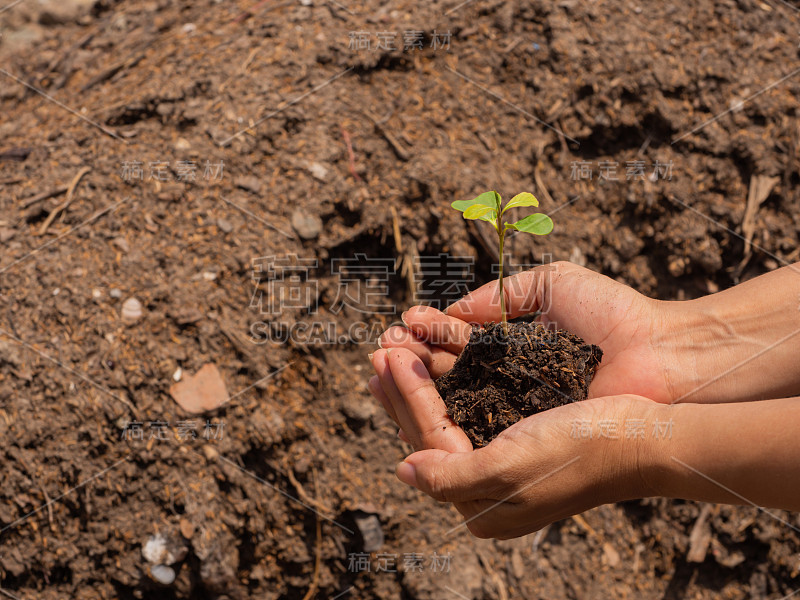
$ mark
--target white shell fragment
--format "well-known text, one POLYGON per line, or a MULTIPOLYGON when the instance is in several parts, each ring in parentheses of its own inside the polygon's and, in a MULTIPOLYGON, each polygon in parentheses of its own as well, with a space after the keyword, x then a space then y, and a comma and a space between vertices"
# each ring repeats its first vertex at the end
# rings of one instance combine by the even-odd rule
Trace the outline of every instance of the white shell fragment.
POLYGON ((162 559, 166 558, 167 550, 167 540, 162 534, 155 534, 149 538, 142 548, 142 556, 149 562, 155 564, 162 562, 162 559))
POLYGON ((163 585, 170 585, 175 581, 176 575, 174 569, 165 565, 155 565, 150 568, 150 574, 154 580, 163 585))
POLYGON ((182 540, 167 536, 161 533, 157 533, 149 537, 142 548, 142 554, 146 561, 154 565, 171 565, 184 559, 188 551, 188 549, 182 540))
POLYGON ((133 297, 126 299, 122 306, 121 313, 122 320, 127 323, 133 323, 139 320, 143 314, 143 308, 141 302, 136 297, 133 297))

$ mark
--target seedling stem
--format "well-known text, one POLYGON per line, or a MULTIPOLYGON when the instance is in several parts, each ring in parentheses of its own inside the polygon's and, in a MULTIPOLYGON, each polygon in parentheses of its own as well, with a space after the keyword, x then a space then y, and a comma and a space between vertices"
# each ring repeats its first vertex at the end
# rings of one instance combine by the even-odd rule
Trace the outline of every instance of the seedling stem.
POLYGON ((462 200, 453 202, 450 206, 463 213, 463 218, 471 220, 483 220, 492 224, 496 231, 498 237, 499 255, 499 266, 498 287, 500 299, 501 329, 504 336, 508 335, 507 315, 504 288, 504 244, 507 230, 514 230, 537 235, 547 235, 553 230, 553 223, 549 216, 542 213, 535 213, 527 216, 513 223, 504 222, 502 218, 505 212, 513 208, 532 206, 538 206, 538 201, 532 194, 525 192, 516 195, 503 207, 500 195, 494 191, 486 192, 471 200, 462 200))

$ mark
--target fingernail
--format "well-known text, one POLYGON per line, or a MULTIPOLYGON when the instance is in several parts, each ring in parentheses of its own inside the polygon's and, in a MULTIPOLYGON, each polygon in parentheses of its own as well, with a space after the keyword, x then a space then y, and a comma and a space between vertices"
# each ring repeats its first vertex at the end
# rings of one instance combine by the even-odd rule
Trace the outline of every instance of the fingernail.
POLYGON ((396 475, 400 481, 410 486, 417 487, 416 471, 414 466, 406 462, 400 462, 396 468, 396 475))
POLYGON ((406 321, 406 316, 408 311, 404 311, 401 315, 401 320, 406 327, 409 327, 407 322, 406 321))
POLYGON ((371 360, 372 360, 373 356, 374 353, 369 353, 368 355, 368 359, 371 360))
POLYGON ((378 348, 381 349, 383 348, 381 340, 381 338, 379 338, 377 342, 378 348))

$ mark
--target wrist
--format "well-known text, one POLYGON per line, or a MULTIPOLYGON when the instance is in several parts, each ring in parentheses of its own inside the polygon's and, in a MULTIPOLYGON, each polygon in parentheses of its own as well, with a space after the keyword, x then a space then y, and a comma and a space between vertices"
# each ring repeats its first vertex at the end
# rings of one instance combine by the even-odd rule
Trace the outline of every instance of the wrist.
POLYGON ((676 452, 676 447, 680 447, 683 453, 690 455, 694 453, 694 446, 685 442, 693 436, 687 430, 687 425, 694 425, 687 422, 686 413, 691 413, 693 408, 701 405, 687 404, 661 404, 653 403, 649 408, 647 419, 648 423, 647 433, 644 440, 636 448, 635 455, 639 497, 676 497, 681 495, 677 491, 675 472, 676 463, 672 459, 676 452))
POLYGON ((800 422, 800 397, 773 400, 722 404, 685 404, 656 406, 654 415, 662 421, 672 421, 672 437, 659 444, 652 443, 645 471, 656 496, 738 504, 748 504, 793 510, 799 509, 795 482, 800 478, 800 464, 797 460, 800 448, 796 432, 800 422))
POLYGON ((720 293, 688 301, 658 301, 651 336, 653 348, 661 354, 665 381, 674 402, 693 402, 698 403, 747 401, 788 396, 800 393, 800 354, 793 350, 800 339, 800 312, 797 299, 800 295, 800 277, 786 268, 755 279, 720 293))
POLYGON ((596 505, 659 495, 664 484, 661 479, 663 458, 659 442, 670 435, 668 422, 661 410, 672 406, 658 403, 640 396, 627 395, 597 399, 595 424, 598 435, 594 438, 590 452, 593 461, 589 472, 594 474, 592 487, 596 498, 596 505), (599 425, 603 422, 614 425, 614 433, 604 436, 599 425))
POLYGON ((713 304, 705 304, 694 301, 656 301, 656 314, 651 339, 654 350, 659 351, 662 358, 662 368, 666 387, 669 392, 669 401, 673 403, 683 401, 702 402, 704 388, 701 386, 712 378, 720 358, 715 343, 724 332, 725 316, 717 314, 713 304))

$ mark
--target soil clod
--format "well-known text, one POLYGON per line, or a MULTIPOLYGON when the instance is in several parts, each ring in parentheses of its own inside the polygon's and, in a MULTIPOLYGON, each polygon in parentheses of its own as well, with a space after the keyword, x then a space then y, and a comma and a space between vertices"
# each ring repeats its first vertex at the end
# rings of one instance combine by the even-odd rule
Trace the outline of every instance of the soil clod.
POLYGON ((503 336, 501 325, 490 323, 483 328, 474 327, 469 342, 458 358, 452 369, 437 380, 436 387, 445 402, 449 415, 466 433, 475 447, 485 446, 502 431, 522 419, 536 413, 572 402, 586 399, 593 374, 602 357, 601 349, 564 330, 550 331, 539 323, 509 323, 508 336, 503 336))

